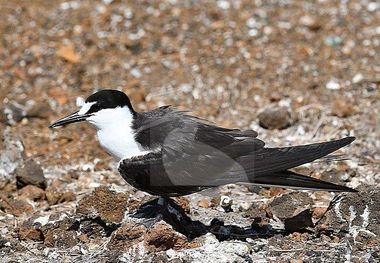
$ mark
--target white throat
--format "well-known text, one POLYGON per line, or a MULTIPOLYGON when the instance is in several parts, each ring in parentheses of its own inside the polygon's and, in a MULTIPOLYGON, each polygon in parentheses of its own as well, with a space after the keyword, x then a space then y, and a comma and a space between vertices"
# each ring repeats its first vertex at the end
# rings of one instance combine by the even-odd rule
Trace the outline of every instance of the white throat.
POLYGON ((118 108, 104 109, 97 112, 92 116, 86 119, 97 129, 97 136, 101 146, 118 161, 135 156, 143 155, 146 152, 140 144, 135 141, 134 133, 132 128, 133 120, 133 116, 128 107, 116 107, 118 108))

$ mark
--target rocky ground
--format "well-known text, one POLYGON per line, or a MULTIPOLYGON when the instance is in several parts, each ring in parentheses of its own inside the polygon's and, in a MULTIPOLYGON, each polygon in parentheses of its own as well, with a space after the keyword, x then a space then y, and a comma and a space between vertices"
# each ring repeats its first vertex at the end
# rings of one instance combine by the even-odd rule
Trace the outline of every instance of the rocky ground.
POLYGON ((378 262, 380 258, 379 190, 380 180, 380 3, 364 0, 342 1, 175 1, 89 1, 10 1, 0 0, 0 134, 0 255, 4 262, 244 262, 378 262), (100 88, 114 88, 126 91, 139 111, 169 104, 226 127, 253 128, 270 147, 327 140, 353 135, 357 137, 354 143, 339 152, 345 159, 338 162, 321 161, 298 168, 302 173, 359 189, 359 193, 337 195, 324 192, 296 191, 231 185, 176 199, 180 222, 161 221, 148 228, 132 215, 140 206, 155 198, 128 186, 117 173, 116 164, 98 146, 92 129, 86 124, 73 125, 59 130, 50 130, 46 127, 54 120, 75 110, 82 99, 100 88))

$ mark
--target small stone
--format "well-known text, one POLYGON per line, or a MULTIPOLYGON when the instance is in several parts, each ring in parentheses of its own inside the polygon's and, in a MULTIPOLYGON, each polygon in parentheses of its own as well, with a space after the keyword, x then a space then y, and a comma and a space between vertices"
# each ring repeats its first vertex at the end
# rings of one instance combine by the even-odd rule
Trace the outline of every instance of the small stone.
POLYGON ((75 200, 76 198, 75 194, 71 191, 65 192, 64 193, 53 190, 48 189, 47 191, 46 189, 46 197, 49 204, 49 205, 53 205, 65 202, 70 202, 75 200))
POLYGON ((46 119, 49 117, 51 110, 49 103, 45 100, 41 100, 36 102, 35 102, 32 107, 28 108, 26 112, 26 117, 33 118, 39 118, 46 119))
POLYGON ((246 211, 250 209, 252 205, 251 204, 246 202, 243 202, 239 204, 239 211, 246 211))
POLYGON ((355 84, 360 83, 362 80, 363 82, 364 77, 363 74, 359 73, 357 74, 352 78, 352 82, 355 84))
POLYGON ((333 115, 343 118, 345 118, 351 116, 355 114, 355 109, 353 105, 348 101, 344 99, 337 99, 334 103, 334 105, 332 111, 333 115))
POLYGON ((70 191, 66 191, 68 192, 64 192, 59 201, 59 203, 67 202, 71 202, 76 200, 76 196, 74 192, 70 191))
POLYGON ((334 46, 332 47, 339 46, 342 42, 342 38, 338 36, 329 36, 324 39, 324 43, 329 46, 334 46))
POLYGON ((204 208, 208 208, 210 205, 210 203, 208 199, 204 198, 202 198, 202 199, 198 201, 198 206, 204 208))
POLYGON ((316 31, 320 29, 321 27, 321 25, 316 18, 309 15, 305 15, 301 17, 299 21, 301 25, 306 27, 310 29, 311 30, 316 31))
POLYGON ((313 218, 318 219, 322 218, 323 216, 326 212, 327 211, 327 207, 317 207, 313 209, 313 218))
POLYGON ((378 2, 374 1, 369 3, 368 2, 367 9, 369 12, 374 12, 378 9, 380 9, 380 4, 378 2))
POLYGON ((17 168, 15 172, 16 174, 17 186, 21 188, 22 187, 28 185, 33 185, 41 188, 44 189, 46 188, 46 180, 42 169, 40 165, 36 163, 33 159, 27 159, 22 166, 17 168))
POLYGON ((326 88, 332 90, 339 90, 341 88, 339 83, 338 82, 334 80, 330 80, 326 85, 326 88))
POLYGON ((220 196, 215 196, 211 198, 210 203, 210 207, 216 207, 220 204, 221 198, 220 196))
POLYGON ((242 215, 245 218, 265 218, 266 216, 266 214, 265 207, 259 206, 255 204, 251 204, 249 208, 247 210, 246 209, 242 215))
POLYGON ((21 105, 14 103, 10 103, 12 104, 7 104, 5 105, 3 111, 2 109, 3 114, 5 117, 5 122, 10 125, 14 125, 19 122, 25 117, 26 113, 24 107, 21 105))
POLYGON ((22 197, 23 196, 33 201, 39 201, 44 199, 45 197, 45 191, 42 189, 33 185, 28 185, 18 190, 22 197))
POLYGON ((302 232, 306 230, 306 229, 310 227, 314 227, 314 225, 312 221, 312 213, 310 209, 307 209, 292 217, 288 218, 286 218, 284 222, 285 228, 286 231, 291 233, 292 232, 302 232))
POLYGON ((232 210, 232 205, 233 201, 230 197, 226 196, 221 196, 220 206, 224 209, 225 212, 231 212, 232 210))
POLYGON ((281 107, 269 107, 265 109, 258 114, 259 123, 263 128, 270 129, 283 129, 289 127, 292 123, 292 117, 290 112, 288 108, 283 106, 281 107))
POLYGON ((53 205, 57 204, 59 199, 60 199, 61 195, 62 194, 58 192, 53 190, 47 189, 46 192, 46 198, 49 204, 49 205, 53 205))
POLYGON ((189 212, 190 210, 190 203, 188 199, 184 197, 176 197, 175 199, 177 204, 186 212, 189 212))
POLYGON ((75 49, 73 44, 71 44, 67 45, 61 46, 57 52, 57 56, 71 63, 75 63, 73 64, 79 63, 81 59, 79 55, 76 52, 75 54, 75 49))
POLYGON ((222 9, 225 10, 229 9, 230 7, 230 3, 228 1, 224 0, 218 0, 217 2, 217 6, 222 9))

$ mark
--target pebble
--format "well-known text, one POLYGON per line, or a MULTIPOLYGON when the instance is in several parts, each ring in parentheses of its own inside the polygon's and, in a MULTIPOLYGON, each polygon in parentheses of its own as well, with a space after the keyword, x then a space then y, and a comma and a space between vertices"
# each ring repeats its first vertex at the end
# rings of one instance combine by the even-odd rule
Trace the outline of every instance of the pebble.
POLYGON ((356 112, 354 107, 351 102, 350 102, 346 99, 337 99, 334 103, 332 111, 333 115, 335 115, 339 117, 344 118, 354 115, 355 113, 356 112))
POLYGON ((221 0, 217 1, 217 6, 220 8, 224 10, 226 10, 230 8, 230 3, 228 1, 224 0, 221 0))
POLYGON ((320 29, 321 27, 321 25, 316 18, 309 15, 304 15, 299 19, 299 23, 304 26, 305 26, 311 30, 315 30, 315 31, 320 29))
POLYGON ((36 186, 32 185, 28 185, 18 190, 22 197, 23 196, 33 201, 37 201, 42 200, 45 198, 45 191, 42 189, 36 186))
POLYGON ((293 122, 292 118, 291 113, 288 107, 281 106, 279 107, 268 107, 261 111, 258 115, 259 123, 261 127, 268 129, 283 129, 289 127, 292 123, 293 122))
POLYGON ((11 104, 6 104, 3 109, 3 114, 6 124, 10 125, 14 125, 19 122, 25 117, 26 113, 25 108, 21 105, 17 103, 13 103, 11 104))
POLYGON ((364 76, 360 73, 356 74, 352 79, 352 81, 355 85, 356 84, 360 82, 364 79, 364 76))
POLYGON ((207 208, 210 207, 210 203, 208 199, 204 198, 202 198, 202 199, 198 201, 198 206, 203 208, 207 208))
POLYGON ((331 81, 327 82, 326 87, 327 89, 332 90, 338 90, 342 87, 340 85, 337 81, 333 80, 329 80, 331 81))
POLYGON ((326 45, 335 47, 340 45, 342 42, 343 41, 341 37, 337 36, 329 36, 324 39, 324 42, 326 45))
POLYGON ((73 44, 68 44, 70 45, 64 45, 59 48, 57 52, 57 56, 71 63, 76 64, 80 62, 81 58, 75 51, 75 48, 73 44))
POLYGON ((226 196, 221 196, 220 205, 224 210, 226 212, 230 212, 232 211, 232 207, 233 201, 230 197, 226 196))

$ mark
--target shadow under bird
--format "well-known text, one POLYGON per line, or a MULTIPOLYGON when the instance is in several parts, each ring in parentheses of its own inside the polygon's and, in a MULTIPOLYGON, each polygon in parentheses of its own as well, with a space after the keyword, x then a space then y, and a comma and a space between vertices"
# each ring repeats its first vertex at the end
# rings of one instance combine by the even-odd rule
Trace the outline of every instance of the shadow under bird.
POLYGON ((332 141, 287 147, 280 147, 268 148, 263 141, 257 138, 257 133, 252 130, 229 129, 216 126, 184 112, 175 110, 169 106, 165 106, 146 112, 138 112, 134 110, 127 95, 120 91, 114 90, 101 90, 88 97, 80 110, 49 125, 53 128, 81 121, 87 121, 97 129, 97 136, 101 146, 119 162, 118 169, 123 178, 130 184, 138 189, 160 197, 180 196, 189 194, 213 187, 234 183, 246 183, 255 185, 340 192, 357 192, 354 189, 324 181, 290 171, 290 169, 323 157, 354 141, 355 137, 348 137, 332 141))

